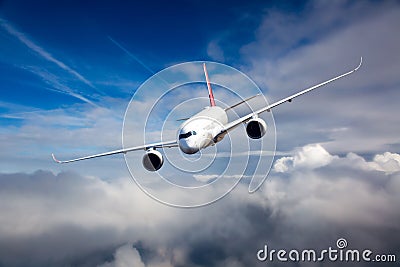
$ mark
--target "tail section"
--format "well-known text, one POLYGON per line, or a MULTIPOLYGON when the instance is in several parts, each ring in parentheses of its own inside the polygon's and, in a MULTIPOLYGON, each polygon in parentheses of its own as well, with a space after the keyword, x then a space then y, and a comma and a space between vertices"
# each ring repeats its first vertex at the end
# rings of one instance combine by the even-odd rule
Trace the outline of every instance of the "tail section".
POLYGON ((203 63, 203 67, 206 79, 207 85, 209 96, 210 102, 210 106, 216 106, 212 90, 209 79, 206 67, 206 65, 207 64, 203 63))

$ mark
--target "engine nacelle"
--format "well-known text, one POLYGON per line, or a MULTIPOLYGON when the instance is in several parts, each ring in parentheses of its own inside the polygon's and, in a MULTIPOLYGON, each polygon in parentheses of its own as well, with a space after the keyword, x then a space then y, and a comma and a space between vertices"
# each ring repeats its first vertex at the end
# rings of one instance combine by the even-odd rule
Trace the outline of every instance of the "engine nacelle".
POLYGON ((265 121, 260 118, 254 118, 247 122, 246 128, 246 132, 249 137, 253 139, 258 139, 264 136, 267 130, 267 125, 265 121))
POLYGON ((164 160, 162 155, 160 152, 153 149, 148 149, 150 150, 147 150, 145 155, 143 156, 142 163, 145 169, 149 171, 155 171, 159 170, 162 166, 164 162, 164 160))

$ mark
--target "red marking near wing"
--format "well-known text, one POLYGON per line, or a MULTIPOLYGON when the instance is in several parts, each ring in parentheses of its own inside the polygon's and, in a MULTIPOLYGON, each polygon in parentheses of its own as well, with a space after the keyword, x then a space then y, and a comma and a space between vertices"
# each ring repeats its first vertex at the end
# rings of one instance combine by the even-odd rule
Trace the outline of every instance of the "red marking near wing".
POLYGON ((52 157, 55 162, 57 163, 61 163, 62 162, 57 159, 56 158, 54 154, 52 152, 52 157))
POLYGON ((207 64, 203 63, 203 67, 206 79, 208 91, 209 92, 210 106, 216 106, 212 90, 209 79, 206 67, 206 65, 207 64))

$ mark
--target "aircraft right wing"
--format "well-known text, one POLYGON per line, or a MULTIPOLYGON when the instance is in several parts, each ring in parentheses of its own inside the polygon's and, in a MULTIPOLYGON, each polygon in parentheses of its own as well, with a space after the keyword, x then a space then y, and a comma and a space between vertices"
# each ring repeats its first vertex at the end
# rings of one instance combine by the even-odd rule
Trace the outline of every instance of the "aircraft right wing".
POLYGON ((359 65, 355 68, 347 72, 342 74, 323 82, 303 90, 297 93, 283 99, 249 114, 224 125, 223 129, 214 137, 214 140, 218 140, 225 135, 230 131, 242 123, 246 122, 257 115, 266 111, 270 111, 273 108, 286 102, 291 102, 295 98, 325 85, 339 79, 351 74, 358 70, 362 64, 362 58, 361 56, 359 65))
POLYGON ((253 96, 252 96, 241 101, 231 106, 224 109, 226 111, 234 108, 242 104, 247 102, 252 99, 256 97, 261 96, 261 94, 257 94, 253 96))
POLYGON ((53 153, 52 155, 53 159, 56 163, 67 163, 84 160, 94 158, 111 155, 130 152, 133 151, 142 150, 146 150, 150 148, 166 148, 177 147, 178 145, 177 141, 175 140, 171 140, 173 141, 162 142, 132 147, 129 148, 116 150, 98 154, 82 157, 74 159, 62 161, 57 159, 56 158, 53 153))

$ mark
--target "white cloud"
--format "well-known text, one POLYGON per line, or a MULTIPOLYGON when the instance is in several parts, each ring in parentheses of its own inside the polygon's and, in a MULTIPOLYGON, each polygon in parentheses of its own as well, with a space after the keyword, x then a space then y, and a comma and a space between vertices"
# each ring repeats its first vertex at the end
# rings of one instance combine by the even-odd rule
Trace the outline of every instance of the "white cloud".
MULTIPOLYGON (((388 232, 398 231, 397 221, 400 217, 397 207, 400 200, 400 179, 391 162, 387 167, 388 162, 397 161, 400 155, 392 153, 378 154, 371 163, 353 152, 344 157, 329 154, 318 145, 310 145, 297 151, 301 164, 294 166, 295 154, 291 160, 291 164, 284 164, 288 169, 287 174, 272 173, 261 189, 253 194, 248 194, 246 185, 240 184, 225 198, 209 206, 191 210, 171 208, 160 204, 147 196, 128 178, 114 179, 110 182, 103 181, 96 177, 87 178, 71 173, 61 173, 57 175, 41 171, 31 174, 0 174, 0 213, 5 215, 0 218, 0 248, 9 247, 0 251, 0 258, 10 266, 24 266, 25 260, 17 255, 34 255, 30 259, 40 265, 57 266, 81 257, 89 261, 94 253, 111 247, 115 260, 94 257, 94 265, 111 266, 122 266, 127 262, 146 263, 146 266, 206 265, 206 261, 222 267, 229 261, 239 266, 251 266, 255 264, 254 252, 259 244, 267 242, 272 246, 303 247, 327 247, 346 231, 346 237, 352 246, 358 247, 367 243, 376 249, 392 248, 397 239, 394 235, 388 236, 388 232), (322 155, 322 161, 316 160, 316 155, 322 155), (311 159, 312 164, 304 163, 305 159, 311 159), (235 242, 226 242, 234 238, 235 242)), ((173 194, 176 199, 182 195, 167 190, 164 194, 173 194)))
POLYGON ((286 157, 282 157, 276 160, 273 166, 273 170, 278 173, 290 172, 294 170, 305 169, 310 170, 326 166, 333 162, 341 166, 351 166, 354 168, 366 171, 379 171, 390 174, 400 171, 400 155, 395 153, 386 152, 382 154, 375 155, 372 161, 367 161, 362 157, 352 152, 341 158, 335 155, 332 155, 319 144, 311 144, 298 149, 295 151, 293 156, 286 157))
POLYGON ((383 171, 389 174, 400 171, 400 155, 395 153, 386 152, 383 154, 379 154, 374 157, 373 162, 375 162, 379 167, 378 169, 383 171))
POLYGON ((295 155, 291 157, 283 157, 277 160, 274 164, 274 171, 279 172, 285 172, 291 169, 296 168, 300 168, 313 169, 325 166, 332 162, 333 159, 338 158, 331 155, 319 144, 311 144, 296 150, 295 155))
POLYGON ((61 159, 65 159, 98 153, 121 148, 121 137, 124 109, 127 104, 126 100, 115 98, 104 99, 105 108, 84 104, 76 104, 63 109, 45 110, 37 110, 33 112, 9 114, 9 117, 20 120, 20 125, 5 125, 0 128, 1 137, 0 143, 3 148, 0 152, 0 169, 4 172, 35 172, 39 167, 55 171, 68 170, 78 171, 82 174, 99 176, 103 178, 109 178, 113 174, 117 177, 127 174, 122 154, 93 161, 88 161, 71 165, 59 165, 54 163, 51 158, 51 152, 61 159), (102 165, 105 169, 99 170, 98 164, 102 165))
MULTIPOLYGON (((282 235, 279 241, 291 243, 294 238, 299 238, 297 241, 300 246, 308 246, 316 240, 310 236, 318 236, 319 240, 327 243, 335 241, 331 239, 345 236, 349 242, 355 246, 367 246, 376 250, 394 250, 385 245, 385 238, 376 238, 385 232, 389 235, 399 230, 395 222, 400 218, 400 214, 397 208, 400 202, 399 194, 400 190, 399 175, 395 170, 400 171, 398 164, 394 169, 391 163, 389 168, 383 169, 380 164, 382 157, 384 158, 383 162, 397 161, 399 154, 387 153, 376 155, 373 161, 368 161, 353 152, 344 157, 330 156, 335 157, 328 164, 318 170, 307 168, 293 167, 293 157, 289 165, 283 159, 281 165, 276 164, 275 171, 280 170, 288 174, 272 174, 263 188, 264 196, 274 208, 274 214, 283 218, 280 222, 288 229, 293 229, 297 233, 293 235, 282 235), (309 241, 303 240, 306 235, 309 241), (368 233, 360 229, 365 229, 368 233)), ((398 242, 398 238, 394 237, 393 242, 398 242)))
POLYGON ((126 245, 119 247, 116 251, 114 255, 114 261, 112 262, 108 262, 97 266, 100 267, 145 267, 145 265, 142 261, 139 253, 136 248, 134 248, 132 244, 126 244, 126 245))
POLYGON ((282 157, 278 159, 274 162, 273 169, 276 172, 281 172, 279 173, 285 172, 289 170, 289 165, 292 165, 293 163, 293 157, 282 157))
POLYGON ((221 48, 217 41, 213 40, 215 41, 211 41, 208 45, 207 50, 208 57, 209 56, 213 59, 220 62, 224 62, 225 59, 223 50, 221 48))
POLYGON ((334 157, 329 154, 320 144, 315 144, 311 145, 308 145, 299 150, 294 157, 293 161, 293 165, 296 169, 296 167, 301 167, 308 168, 312 169, 328 165, 333 159, 334 157))
POLYGON ((242 48, 242 56, 251 63, 251 68, 244 66, 248 74, 262 88, 270 100, 278 100, 307 87, 334 76, 356 66, 360 56, 364 56, 364 63, 360 70, 354 74, 299 98, 291 103, 282 105, 273 110, 277 125, 279 141, 278 148, 284 151, 291 151, 297 146, 312 143, 323 143, 325 148, 334 153, 345 154, 351 151, 358 153, 376 153, 392 150, 388 144, 399 144, 398 103, 393 99, 399 99, 399 75, 394 72, 400 67, 400 57, 396 47, 400 47, 400 40, 396 27, 399 23, 400 7, 394 2, 385 2, 381 3, 344 1, 338 2, 325 2, 321 4, 317 1, 309 1, 304 12, 294 14, 268 9, 259 28, 256 32, 256 40, 242 48), (335 131, 335 129, 347 129, 343 131, 335 131))
POLYGON ((352 165, 363 170, 372 170, 379 171, 383 172, 387 174, 392 174, 396 172, 400 171, 400 155, 395 153, 385 152, 382 154, 378 154, 374 156, 373 160, 368 162, 363 158, 353 153, 349 153, 345 158, 350 161, 352 165))
POLYGON ((208 175, 196 174, 192 176, 198 181, 206 183, 207 182, 218 177, 218 175, 208 175))

